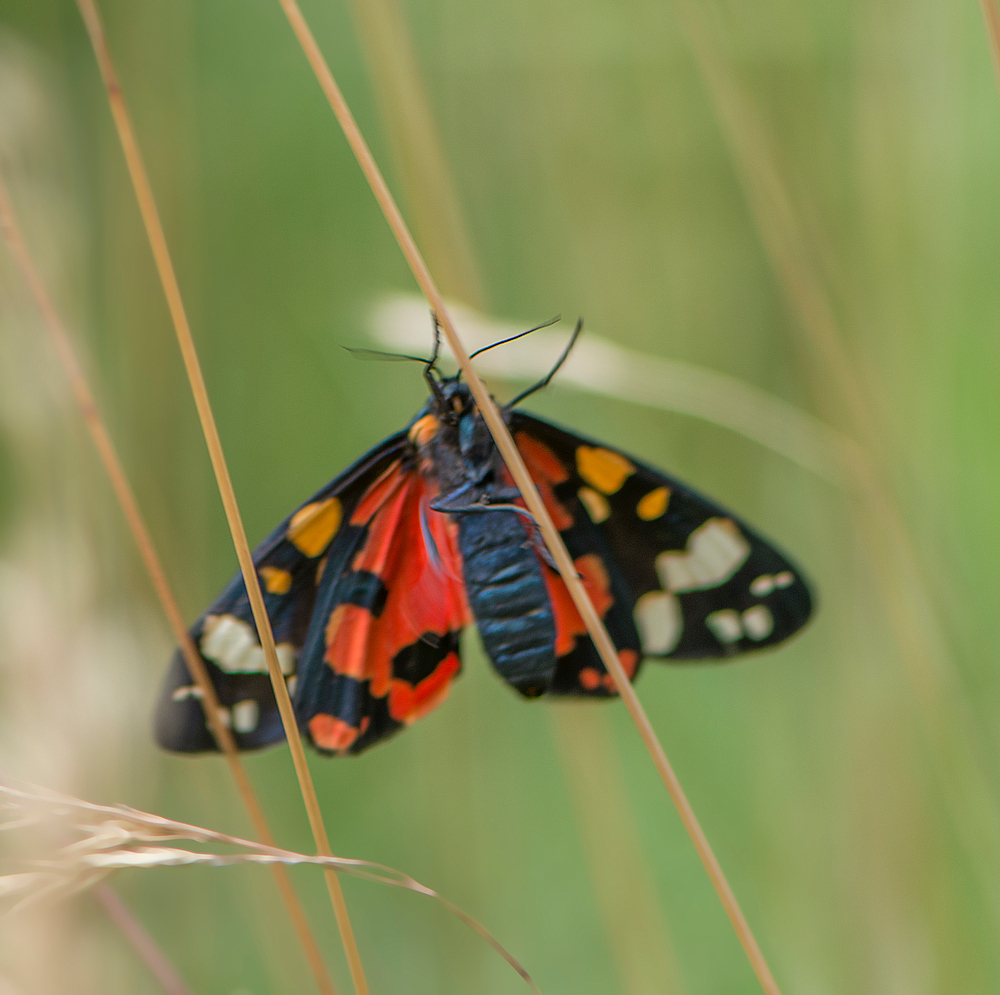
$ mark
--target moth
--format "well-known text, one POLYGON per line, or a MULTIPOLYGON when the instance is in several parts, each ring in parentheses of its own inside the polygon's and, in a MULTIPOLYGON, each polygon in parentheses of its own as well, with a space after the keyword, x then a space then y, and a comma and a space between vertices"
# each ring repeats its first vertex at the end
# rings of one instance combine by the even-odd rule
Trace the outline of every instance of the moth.
MULTIPOLYGON (((254 556, 281 663, 301 729, 318 751, 332 755, 356 754, 393 735, 442 704, 461 669, 460 640, 463 629, 474 624, 493 667, 520 695, 608 698, 617 692, 544 545, 466 384, 437 370, 437 334, 434 355, 423 363, 430 399, 405 428, 374 447, 293 512, 257 547, 254 556)), ((673 661, 727 658, 780 643, 804 626, 813 609, 809 587, 801 572, 787 557, 731 513, 669 476, 629 455, 517 410, 516 405, 551 381, 579 334, 580 324, 550 374, 501 408, 504 420, 631 679, 648 656, 673 661)), ((239 748, 253 750, 285 738, 242 577, 239 573, 189 630, 207 668, 239 748)), ((178 650, 169 667, 155 716, 155 735, 162 748, 183 753, 216 750, 195 685, 178 650)))

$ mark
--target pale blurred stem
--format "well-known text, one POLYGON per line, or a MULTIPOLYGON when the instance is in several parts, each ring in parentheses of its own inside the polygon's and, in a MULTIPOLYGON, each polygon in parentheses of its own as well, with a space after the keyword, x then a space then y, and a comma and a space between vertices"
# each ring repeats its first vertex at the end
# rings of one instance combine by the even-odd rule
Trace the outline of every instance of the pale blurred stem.
POLYGON ((114 889, 105 883, 94 888, 93 895, 126 939, 134 951, 167 995, 193 995, 192 991, 158 945, 135 917, 114 889))
MULTIPOLYGON (((202 694, 202 702, 209 727, 226 760, 240 796, 261 841, 272 845, 273 837, 252 785, 239 757, 231 731, 221 720, 220 704, 202 659, 187 632, 181 612, 129 482, 68 334, 56 309, 20 230, 5 183, 0 176, 0 230, 40 311, 53 348, 68 380, 75 399, 173 633, 184 655, 185 661, 202 694)), ((284 867, 275 866, 274 877, 321 991, 332 994, 334 990, 314 936, 284 867)))
POLYGON ((424 247, 430 268, 435 272, 444 295, 482 310, 483 290, 440 136, 398 0, 351 0, 351 7, 357 23, 394 158, 412 217, 413 229, 424 247))
POLYGON ((979 0, 984 20, 989 45, 995 72, 997 76, 998 87, 1000 87, 1000 10, 997 5, 997 0, 979 0))
MULTIPOLYGON (((97 59, 143 221, 172 319, 230 529, 296 772, 318 851, 322 855, 331 856, 329 842, 292 705, 276 651, 273 633, 245 532, 172 262, 147 174, 104 38, 103 28, 93 0, 77 0, 97 59)), ((324 873, 350 969, 358 995, 367 995, 368 989, 345 901, 336 873, 328 868, 324 873)))
POLYGON ((820 404, 846 421, 861 445, 842 445, 842 458, 858 492, 864 543, 886 608, 888 620, 916 698, 953 823, 974 866, 989 865, 993 878, 980 883, 989 903, 1000 919, 1000 820, 995 791, 987 772, 974 715, 967 702, 910 535, 881 467, 886 465, 880 425, 876 422, 854 363, 845 348, 843 333, 824 286, 816 270, 791 197, 773 159, 765 133, 752 104, 724 56, 701 8, 687 0, 675 0, 675 7, 702 74, 763 243, 779 283, 798 321, 796 326, 810 350, 820 404))
POLYGON ((642 738, 688 832, 764 990, 772 995, 779 992, 765 959, 628 678, 610 638, 586 592, 572 560, 539 495, 501 415, 471 363, 422 256, 304 18, 294 0, 279 0, 401 249, 444 334, 505 463, 535 521, 596 648, 642 738))

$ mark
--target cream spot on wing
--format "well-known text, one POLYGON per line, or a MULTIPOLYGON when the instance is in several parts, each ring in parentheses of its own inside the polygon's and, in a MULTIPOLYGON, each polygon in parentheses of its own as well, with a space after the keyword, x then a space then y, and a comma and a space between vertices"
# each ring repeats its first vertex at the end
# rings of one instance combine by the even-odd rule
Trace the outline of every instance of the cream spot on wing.
POLYGON ((756 605, 743 612, 742 619, 743 629, 750 638, 758 641, 767 638, 773 630, 774 622, 771 612, 765 605, 756 605))
POLYGON ((604 494, 612 494, 618 491, 629 476, 635 472, 635 467, 627 458, 620 454, 604 448, 582 445, 577 448, 576 455, 577 467, 580 477, 598 491, 604 494))
POLYGON ((304 506, 292 516, 285 537, 307 556, 314 557, 320 554, 327 546, 339 528, 342 520, 342 506, 338 498, 331 497, 323 501, 313 502, 304 506))
POLYGON ((666 511, 671 491, 664 485, 645 494, 637 503, 636 512, 639 518, 645 521, 652 521, 662 516, 666 511))
POLYGON ((231 728, 232 720, 230 709, 226 707, 220 706, 217 711, 217 715, 220 722, 226 729, 231 728))
POLYGON ((256 729, 259 720, 260 710, 258 702, 252 699, 247 699, 232 705, 232 728, 239 733, 249 733, 256 729))
POLYGON ((290 697, 294 696, 297 685, 297 675, 293 675, 287 678, 286 683, 287 689, 290 697))
POLYGON ((634 618, 640 637, 643 653, 653 655, 666 655, 676 647, 683 629, 683 622, 681 608, 678 600, 673 594, 662 591, 651 591, 638 598, 634 611, 634 618))
POLYGON ((589 517, 595 524, 599 524, 608 518, 610 514, 610 507, 606 498, 601 494, 588 487, 581 487, 578 491, 578 496, 585 507, 589 517))
POLYGON ((791 586, 795 581, 795 577, 791 571, 783 571, 773 577, 773 582, 775 589, 782 589, 791 586))
POLYGON ((656 558, 656 569, 663 589, 675 592, 699 590, 717 586, 728 580, 743 564, 750 554, 750 546, 733 521, 722 518, 709 519, 690 534, 685 552, 673 551, 660 553, 656 558))
POLYGON ((749 590, 752 595, 756 597, 764 597, 772 592, 775 586, 773 577, 769 575, 761 575, 753 580, 749 586, 749 590))
POLYGON ((736 642, 741 638, 743 631, 740 616, 734 609, 724 609, 712 613, 706 617, 705 622, 707 626, 721 643, 727 644, 736 642))
POLYGON ((292 583, 292 576, 290 572, 280 568, 269 566, 260 567, 259 573, 265 588, 269 593, 282 595, 288 592, 292 583))
MULTIPOLYGON (((203 655, 228 673, 267 673, 265 654, 249 624, 231 615, 208 615, 205 621, 199 647, 203 655)), ((278 660, 283 674, 295 673, 296 653, 294 647, 287 643, 281 643, 276 646, 278 660)))
POLYGON ((190 685, 175 689, 171 696, 173 701, 178 702, 190 699, 202 700, 203 694, 201 688, 196 685, 190 685))

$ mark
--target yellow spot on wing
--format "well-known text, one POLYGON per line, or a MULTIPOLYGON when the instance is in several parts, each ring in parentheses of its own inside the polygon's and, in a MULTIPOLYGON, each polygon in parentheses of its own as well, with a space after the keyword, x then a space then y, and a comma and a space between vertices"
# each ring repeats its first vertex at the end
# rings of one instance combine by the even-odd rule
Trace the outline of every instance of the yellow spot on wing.
POLYGON ((578 491, 578 496, 584 505, 591 520, 596 524, 601 523, 610 516, 610 507, 606 497, 587 487, 581 487, 578 491))
POLYGON ((579 446, 576 452, 577 469, 581 477, 594 488, 604 494, 612 494, 618 491, 629 476, 635 472, 635 467, 625 456, 601 447, 579 446))
POLYGON ((414 423, 410 429, 408 434, 409 440, 419 447, 427 444, 437 432, 440 424, 439 419, 435 416, 431 414, 427 414, 414 423))
POLYGON ((341 502, 334 496, 323 501, 307 504, 293 515, 285 537, 307 556, 314 557, 320 554, 327 546, 340 527, 342 516, 341 502))
POLYGON ((292 576, 290 572, 280 568, 269 566, 260 567, 259 573, 263 581, 265 589, 270 593, 279 595, 287 593, 291 586, 292 576))
POLYGON ((638 516, 645 521, 652 521, 662 516, 666 510, 671 492, 665 485, 651 491, 639 500, 636 509, 638 516))

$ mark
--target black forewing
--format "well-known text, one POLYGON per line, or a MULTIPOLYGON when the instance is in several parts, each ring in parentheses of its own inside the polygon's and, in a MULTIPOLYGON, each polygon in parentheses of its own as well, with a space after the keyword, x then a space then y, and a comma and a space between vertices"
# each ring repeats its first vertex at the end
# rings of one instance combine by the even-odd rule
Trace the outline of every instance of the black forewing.
MULTIPOLYGON (((800 568, 735 516, 682 483, 617 450, 516 411, 511 416, 511 431, 525 433, 548 448, 562 464, 569 478, 554 487, 555 495, 574 521, 562 534, 574 559, 591 551, 602 559, 607 570, 615 603, 604 620, 619 651, 641 646, 642 655, 679 660, 724 658, 778 644, 798 631, 810 617, 813 598, 800 568), (665 488, 667 493, 662 513, 656 514, 665 488)), ((608 682, 592 691, 581 690, 577 677, 582 667, 592 667, 605 673, 590 639, 581 636, 571 656, 561 659, 553 694, 609 693, 608 682)))
MULTIPOLYGON (((335 541, 341 550, 350 546, 350 515, 366 490, 405 449, 406 433, 398 433, 383 441, 309 499, 279 525, 253 552, 283 669, 291 690, 299 656, 308 630, 327 553, 335 541)), ((236 575, 189 631, 201 653, 239 749, 254 749, 280 741, 284 733, 241 573, 236 575)), ((169 665, 155 713, 155 736, 160 747, 177 752, 200 752, 218 749, 206 723, 199 692, 178 649, 169 665)))

